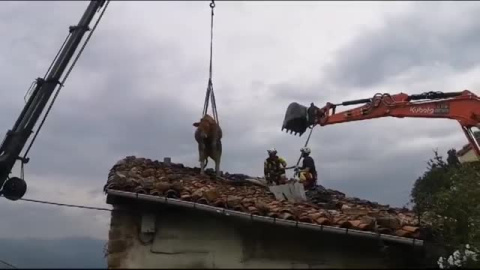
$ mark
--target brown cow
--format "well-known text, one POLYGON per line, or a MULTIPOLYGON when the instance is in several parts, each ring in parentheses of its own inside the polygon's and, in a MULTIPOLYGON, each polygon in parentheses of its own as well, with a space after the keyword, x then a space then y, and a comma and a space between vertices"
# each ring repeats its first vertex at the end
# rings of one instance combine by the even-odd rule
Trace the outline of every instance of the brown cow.
POLYGON ((204 174, 204 170, 208 163, 208 156, 215 161, 215 167, 216 175, 220 177, 220 164, 222 152, 222 145, 221 141, 222 137, 222 130, 218 124, 210 115, 206 114, 199 122, 192 123, 196 128, 194 137, 198 144, 199 158, 200 166, 201 170, 201 174, 204 174))

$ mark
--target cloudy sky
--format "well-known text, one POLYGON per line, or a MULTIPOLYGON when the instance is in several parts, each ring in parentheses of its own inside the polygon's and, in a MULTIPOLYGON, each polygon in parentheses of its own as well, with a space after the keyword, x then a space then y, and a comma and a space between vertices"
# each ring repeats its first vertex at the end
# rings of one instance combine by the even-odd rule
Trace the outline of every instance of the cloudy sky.
MULTIPOLYGON (((220 2, 216 6, 214 48, 214 84, 220 121, 224 132, 224 150, 222 167, 224 171, 260 176, 267 148, 275 147, 293 165, 298 158, 300 148, 305 143, 306 135, 299 138, 280 131, 286 107, 292 102, 323 104, 370 97, 378 92, 418 94, 427 91, 457 91, 468 89, 480 95, 478 78, 480 54, 476 51, 480 46, 478 14, 480 4, 473 2, 454 3, 450 2, 220 2)), ((61 92, 30 154, 31 161, 26 168, 26 179, 29 186, 26 198, 107 207, 102 189, 109 170, 116 161, 130 154, 159 160, 167 156, 188 166, 198 166, 193 124, 201 115, 208 74, 210 9, 207 2, 136 2, 118 1, 110 4, 103 19, 61 92)), ((435 148, 444 153, 450 148, 459 148, 467 142, 457 122, 450 120, 415 119, 392 119, 380 119, 315 128, 310 143, 319 173, 319 184, 343 191, 349 195, 398 206, 406 204, 414 180, 422 173, 435 148)), ((87 1, 17 2, 0 2, 0 94, 0 132, 5 133, 13 124, 24 105, 23 95, 35 78, 43 76, 68 32, 68 26, 76 24, 87 6, 87 1)), ((86 236, 107 239, 110 213, 39 205, 26 202, 1 200, 0 237, 30 237, 58 238, 68 236, 86 236)))

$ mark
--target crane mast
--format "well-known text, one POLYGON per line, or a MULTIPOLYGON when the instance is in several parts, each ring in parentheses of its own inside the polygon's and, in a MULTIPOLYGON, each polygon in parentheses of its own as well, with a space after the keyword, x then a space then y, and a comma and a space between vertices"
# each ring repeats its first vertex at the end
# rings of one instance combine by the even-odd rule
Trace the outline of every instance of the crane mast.
POLYGON ((95 14, 104 4, 105 0, 96 1, 92 0, 86 9, 78 24, 69 28, 70 34, 51 67, 44 78, 37 78, 36 83, 30 96, 26 104, 15 123, 12 129, 8 130, 0 147, 0 180, 1 194, 11 200, 16 200, 21 198, 26 192, 26 184, 24 179, 9 176, 17 160, 19 160, 24 163, 28 163, 28 158, 19 157, 31 134, 40 116, 44 110, 52 94, 60 82, 60 80, 79 45, 85 33, 90 30, 89 26, 95 14))

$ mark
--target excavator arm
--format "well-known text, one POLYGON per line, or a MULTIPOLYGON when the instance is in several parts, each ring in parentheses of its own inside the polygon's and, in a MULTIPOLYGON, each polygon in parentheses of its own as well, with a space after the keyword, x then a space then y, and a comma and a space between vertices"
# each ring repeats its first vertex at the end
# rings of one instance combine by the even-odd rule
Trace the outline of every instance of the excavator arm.
POLYGON ((429 92, 417 95, 408 95, 404 93, 400 93, 395 95, 385 94, 376 94, 371 98, 348 101, 337 104, 327 103, 324 107, 320 108, 316 107, 313 103, 308 108, 295 102, 289 105, 286 112, 282 128, 291 133, 302 135, 309 127, 312 128, 316 125, 322 126, 385 117, 408 118, 439 118, 457 120, 478 157, 480 158, 480 146, 473 134, 473 127, 480 128, 480 98, 468 90, 460 92, 451 92, 447 93, 437 92, 429 92), (356 104, 364 104, 358 107, 340 112, 336 112, 336 107, 341 106, 358 105, 356 104))

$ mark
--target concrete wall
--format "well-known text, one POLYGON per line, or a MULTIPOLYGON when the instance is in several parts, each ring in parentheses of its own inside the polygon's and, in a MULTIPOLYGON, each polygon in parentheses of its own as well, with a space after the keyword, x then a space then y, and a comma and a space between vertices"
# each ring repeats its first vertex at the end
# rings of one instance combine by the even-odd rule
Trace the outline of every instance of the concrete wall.
POLYGON ((255 223, 234 218, 223 217, 190 209, 182 209, 157 205, 153 206, 143 206, 117 207, 112 213, 110 234, 108 262, 109 268, 373 268, 408 266, 414 263, 414 254, 411 248, 391 247, 387 248, 377 241, 368 239, 288 228, 267 224, 255 223), (145 212, 155 213, 155 233, 140 233, 142 225, 142 215, 145 212))
POLYGON ((475 153, 473 149, 472 149, 468 151, 468 152, 463 155, 458 157, 460 162, 462 163, 469 162, 479 161, 479 160, 475 153))

